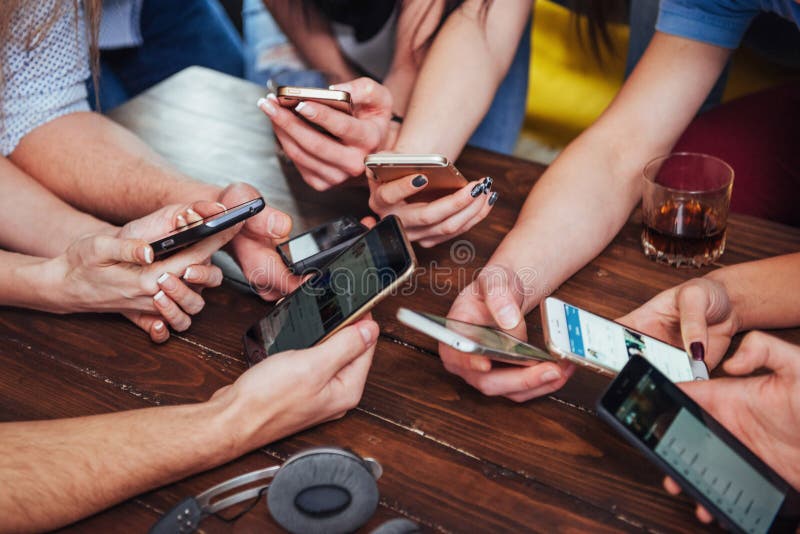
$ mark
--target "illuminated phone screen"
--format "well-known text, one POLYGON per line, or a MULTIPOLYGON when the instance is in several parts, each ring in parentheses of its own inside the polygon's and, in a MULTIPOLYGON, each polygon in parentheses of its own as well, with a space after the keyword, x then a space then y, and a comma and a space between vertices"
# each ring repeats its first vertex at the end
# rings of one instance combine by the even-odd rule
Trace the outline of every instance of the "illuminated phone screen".
POLYGON ((653 372, 651 366, 613 410, 613 416, 643 444, 671 467, 689 484, 702 494, 743 531, 755 534, 767 532, 781 508, 785 497, 785 490, 779 489, 710 428, 701 417, 703 413, 688 409, 682 401, 683 394, 674 387, 664 387, 665 377, 653 372))
POLYGON ((556 299, 548 299, 548 327, 551 338, 559 349, 585 359, 595 364, 618 373, 633 355, 643 356, 674 382, 691 381, 694 377, 689 358, 685 351, 661 341, 631 330, 619 324, 556 299), (557 319, 564 326, 560 330, 554 326, 557 319))
POLYGON ((393 219, 385 219, 309 280, 278 304, 274 310, 250 329, 247 336, 259 345, 267 355, 287 350, 308 348, 322 339, 393 283, 409 269, 413 261, 406 247, 397 222, 393 219))
POLYGON ((356 219, 348 218, 342 218, 328 224, 322 225, 296 237, 283 244, 279 245, 284 255, 291 264, 306 260, 322 251, 328 250, 342 243, 350 240, 366 230, 356 219))

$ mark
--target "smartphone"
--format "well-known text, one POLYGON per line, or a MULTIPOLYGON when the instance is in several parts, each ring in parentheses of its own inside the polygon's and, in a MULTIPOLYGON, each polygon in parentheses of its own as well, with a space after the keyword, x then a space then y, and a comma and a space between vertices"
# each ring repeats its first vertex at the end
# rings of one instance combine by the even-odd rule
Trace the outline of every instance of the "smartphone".
POLYGON ((639 356, 632 356, 597 404, 599 415, 629 442, 676 481, 687 494, 708 509, 726 529, 741 533, 760 533, 795 532, 800 522, 800 495, 782 478, 675 385, 650 362, 639 356))
POLYGON ((353 322, 394 291, 411 276, 416 264, 414 253, 398 218, 389 215, 359 238, 337 257, 277 304, 270 313, 252 326, 244 336, 245 355, 252 365, 275 353, 288 350, 308 348, 324 340, 353 322))
POLYGON ((611 376, 616 375, 633 355, 641 355, 649 360, 674 382, 708 379, 708 370, 704 362, 693 360, 684 350, 626 327, 620 324, 573 306, 553 297, 544 300, 541 310, 546 346, 552 354, 611 376))
POLYGON ((438 154, 403 154, 381 153, 368 155, 363 161, 370 177, 381 183, 392 181, 413 174, 423 174, 429 179, 429 184, 426 190, 439 189, 453 190, 461 188, 469 182, 446 157, 438 154))
POLYGON ((280 105, 287 107, 294 108, 300 101, 306 101, 317 102, 326 105, 335 109, 352 115, 352 108, 351 95, 345 91, 333 90, 318 88, 299 87, 293 86, 279 86, 276 90, 276 96, 280 105))
POLYGON ((304 274, 322 267, 349 246, 369 229, 352 216, 346 216, 316 227, 277 246, 277 250, 283 261, 294 274, 304 274))
POLYGON ((400 307, 397 312, 397 318, 400 322, 457 350, 463 352, 483 355, 493 360, 519 365, 532 365, 544 361, 555 361, 553 357, 545 351, 535 347, 504 332, 488 327, 446 318, 428 313, 415 311, 400 307))
POLYGON ((265 205, 264 199, 260 197, 225 210, 197 221, 172 232, 150 244, 154 252, 155 259, 161 259, 167 256, 234 225, 255 215, 264 209, 265 205))

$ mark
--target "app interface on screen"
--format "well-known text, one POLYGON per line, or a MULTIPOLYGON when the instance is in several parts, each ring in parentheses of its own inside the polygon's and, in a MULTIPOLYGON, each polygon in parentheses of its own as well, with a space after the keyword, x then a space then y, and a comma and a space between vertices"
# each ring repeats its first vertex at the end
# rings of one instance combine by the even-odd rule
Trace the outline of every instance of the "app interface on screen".
POLYGON ((644 375, 613 415, 643 442, 721 510, 726 516, 743 530, 750 533, 763 533, 768 530, 783 503, 784 494, 718 437, 708 429, 704 423, 661 388, 649 374, 644 375))
POLYGON ((395 281, 400 274, 396 270, 404 267, 396 251, 404 249, 399 235, 382 235, 389 242, 385 245, 380 232, 373 231, 353 245, 320 273, 285 300, 260 323, 262 338, 268 354, 294 349, 309 347, 338 326, 348 317, 377 295, 381 291, 395 281))
POLYGON ((570 352, 599 364, 619 373, 632 355, 640 355, 644 357, 674 382, 691 381, 694 377, 689 360, 685 352, 660 341, 632 331, 616 323, 584 311, 568 304, 564 304, 570 348, 570 352))
POLYGON ((298 262, 310 257, 320 252, 320 248, 316 240, 312 234, 304 234, 288 242, 289 255, 292 262, 298 262))

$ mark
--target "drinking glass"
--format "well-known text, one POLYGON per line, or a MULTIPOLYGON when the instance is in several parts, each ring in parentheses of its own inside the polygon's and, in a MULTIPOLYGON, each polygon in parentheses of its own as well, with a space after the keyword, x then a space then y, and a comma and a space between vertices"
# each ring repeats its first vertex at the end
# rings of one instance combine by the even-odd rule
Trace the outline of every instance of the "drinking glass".
POLYGON ((718 259, 724 251, 726 240, 726 229, 734 172, 726 162, 713 156, 697 153, 674 153, 654 159, 646 165, 643 172, 644 178, 642 211, 643 219, 642 244, 645 255, 659 262, 678 267, 684 266, 699 267, 707 265, 718 259))

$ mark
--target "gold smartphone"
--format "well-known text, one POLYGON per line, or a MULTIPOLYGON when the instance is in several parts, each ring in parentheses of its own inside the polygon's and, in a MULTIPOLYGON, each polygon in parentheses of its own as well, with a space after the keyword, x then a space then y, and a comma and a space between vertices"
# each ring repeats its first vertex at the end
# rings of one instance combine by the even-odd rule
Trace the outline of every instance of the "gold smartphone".
POLYGON ((345 91, 333 90, 318 88, 312 88, 292 86, 279 86, 276 90, 276 96, 280 105, 285 107, 294 108, 299 102, 304 101, 318 102, 338 110, 352 115, 352 108, 351 95, 345 91))
POLYGON ((368 155, 364 161, 368 176, 380 183, 388 182, 414 174, 423 174, 428 178, 429 184, 425 191, 436 190, 456 190, 467 184, 467 180, 446 156, 438 154, 406 154, 381 153, 368 155))
POLYGON ((244 336, 245 354, 251 366, 271 355, 279 352, 309 348, 325 340, 361 317, 383 299, 392 294, 412 275, 416 265, 416 259, 399 219, 389 215, 301 285, 301 286, 278 303, 272 311, 252 326, 244 336))

